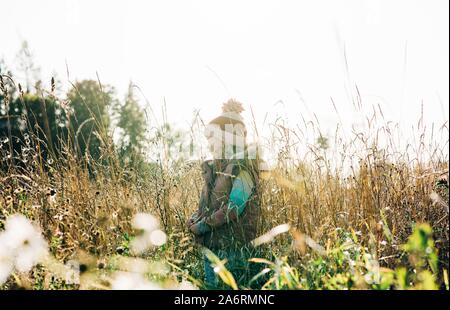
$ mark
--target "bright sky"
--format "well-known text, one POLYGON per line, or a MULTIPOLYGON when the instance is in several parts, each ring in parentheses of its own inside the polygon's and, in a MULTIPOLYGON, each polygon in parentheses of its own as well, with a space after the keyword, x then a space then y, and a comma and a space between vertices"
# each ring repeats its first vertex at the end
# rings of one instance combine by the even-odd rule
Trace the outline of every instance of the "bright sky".
POLYGON ((38 1, 0 0, 2 38, 0 42, 0 56, 11 64, 22 40, 27 40, 47 80, 55 71, 63 81, 67 81, 66 60, 72 79, 95 78, 97 71, 102 82, 114 85, 122 97, 130 79, 141 88, 156 111, 166 99, 170 121, 181 125, 191 119, 194 109, 198 109, 206 121, 220 113, 221 103, 232 97, 242 101, 247 109, 246 120, 250 119, 249 106, 253 108, 258 124, 262 124, 266 112, 272 119, 278 115, 287 115, 293 124, 301 121, 300 113, 309 121, 315 112, 323 128, 332 134, 337 120, 330 98, 334 99, 344 124, 357 123, 357 116, 352 110, 348 91, 354 94, 354 84, 358 85, 365 108, 371 112, 371 105, 380 103, 387 119, 402 123, 405 128, 417 123, 423 100, 425 121, 442 125, 448 118, 449 88, 449 2, 445 0, 394 0, 350 1, 322 0, 308 1, 266 0, 190 1, 183 0, 135 1, 42 0, 38 1), (344 46, 348 69, 348 75, 345 63, 344 46))

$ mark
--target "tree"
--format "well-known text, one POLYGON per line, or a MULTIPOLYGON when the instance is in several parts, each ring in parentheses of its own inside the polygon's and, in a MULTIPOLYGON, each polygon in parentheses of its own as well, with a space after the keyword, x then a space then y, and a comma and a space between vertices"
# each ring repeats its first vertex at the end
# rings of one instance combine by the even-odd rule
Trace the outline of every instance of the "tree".
POLYGON ((125 101, 123 105, 118 106, 117 111, 119 115, 119 118, 117 126, 121 129, 121 134, 118 145, 120 158, 123 163, 131 161, 137 164, 143 161, 144 159, 142 154, 145 142, 146 122, 143 110, 139 106, 138 100, 135 97, 132 81, 129 84, 128 91, 125 97, 125 101))
POLYGON ((98 160, 101 156, 101 147, 109 143, 109 134, 110 116, 108 112, 109 107, 113 106, 116 102, 115 95, 115 91, 113 87, 105 85, 100 85, 97 81, 91 80, 85 80, 75 83, 73 88, 68 92, 67 97, 70 106, 73 112, 70 116, 70 124, 73 130, 74 136, 74 142, 78 152, 83 156, 89 155, 91 159, 98 160))
POLYGON ((8 103, 7 107, 0 117, 0 137, 3 141, 7 140, 10 148, 8 152, 12 157, 15 164, 20 163, 13 159, 16 158, 23 160, 24 150, 31 148, 38 150, 43 158, 47 158, 49 153, 57 154, 61 151, 63 142, 67 136, 67 131, 65 115, 57 102, 52 98, 39 96, 35 94, 26 93, 22 95, 14 98, 8 103), (35 148, 39 143, 40 147, 35 148))

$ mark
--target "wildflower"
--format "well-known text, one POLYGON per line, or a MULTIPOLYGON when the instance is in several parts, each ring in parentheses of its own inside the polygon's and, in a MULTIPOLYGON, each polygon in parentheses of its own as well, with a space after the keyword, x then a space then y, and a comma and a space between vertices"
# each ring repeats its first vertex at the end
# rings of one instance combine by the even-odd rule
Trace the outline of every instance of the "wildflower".
POLYGON ((132 225, 135 229, 147 231, 152 231, 156 229, 158 227, 158 223, 157 219, 153 216, 149 214, 145 213, 139 213, 134 216, 134 217, 132 221, 132 225))
POLYGON ((150 233, 150 240, 153 245, 158 246, 164 245, 167 239, 167 238, 166 234, 162 231, 158 229, 150 233))
POLYGON ((52 197, 56 195, 56 190, 52 188, 48 188, 46 195, 52 197))
POLYGON ((134 216, 132 222, 132 226, 137 230, 141 232, 136 238, 132 240, 131 245, 131 249, 136 253, 142 253, 151 246, 161 246, 167 241, 167 237, 165 233, 159 229, 159 224, 156 218, 150 214, 144 213, 139 213, 134 216))
POLYGON ((183 279, 181 283, 179 284, 177 289, 180 290, 198 290, 198 289, 195 285, 190 282, 183 279))
POLYGON ((48 189, 46 193, 47 198, 49 203, 52 204, 56 202, 56 190, 52 188, 48 188, 48 189))
POLYGON ((22 193, 23 191, 24 193, 24 189, 21 187, 18 188, 14 190, 14 194, 16 194, 17 195, 22 193))
POLYGON ((65 265, 65 273, 64 277, 67 284, 80 284, 80 263, 75 260, 69 260, 65 265))
POLYGON ((147 280, 140 274, 136 273, 122 272, 118 272, 113 280, 111 284, 113 290, 158 290, 162 288, 154 283, 147 280))
POLYGON ((4 244, 3 239, 1 234, 0 237, 0 284, 3 284, 7 279, 12 271, 14 266, 10 251, 9 250, 4 244))
POLYGON ((15 269, 21 272, 26 272, 44 259, 47 253, 47 246, 46 242, 42 236, 40 230, 33 226, 31 222, 22 215, 13 215, 6 220, 5 229, 0 235, 0 283, 4 282, 12 270, 15 269))
POLYGON ((7 196, 5 199, 7 207, 8 206, 12 205, 13 202, 13 198, 10 196, 7 196))

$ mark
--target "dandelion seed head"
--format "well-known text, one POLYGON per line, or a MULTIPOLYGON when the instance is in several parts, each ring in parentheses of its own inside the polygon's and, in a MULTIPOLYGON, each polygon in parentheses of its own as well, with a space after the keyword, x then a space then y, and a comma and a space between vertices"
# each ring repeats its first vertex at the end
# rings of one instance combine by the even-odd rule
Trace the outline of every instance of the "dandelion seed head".
POLYGON ((11 272, 13 268, 21 272, 26 272, 32 269, 37 264, 43 260, 47 254, 47 244, 39 229, 34 226, 24 215, 12 215, 7 220, 5 224, 5 230, 0 235, 0 255, 1 275, 0 280, 4 278, 7 271, 11 272))
POLYGON ((152 231, 158 228, 158 222, 156 218, 150 214, 146 213, 137 213, 132 220, 132 224, 133 228, 140 230, 148 231, 152 231))
POLYGON ((149 237, 147 233, 144 233, 146 234, 137 237, 132 240, 130 244, 130 247, 133 253, 137 254, 141 254, 142 253, 146 250, 152 245, 149 239, 149 237))
POLYGON ((166 234, 162 231, 158 229, 159 230, 152 231, 150 234, 150 241, 153 245, 158 246, 160 246, 166 243, 167 238, 166 234))

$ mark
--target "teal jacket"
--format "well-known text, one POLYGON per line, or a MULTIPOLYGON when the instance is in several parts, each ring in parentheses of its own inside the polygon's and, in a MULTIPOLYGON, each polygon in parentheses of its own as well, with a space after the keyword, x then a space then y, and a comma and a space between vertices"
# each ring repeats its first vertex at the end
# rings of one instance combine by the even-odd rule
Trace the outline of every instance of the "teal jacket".
POLYGON ((208 217, 200 220, 196 225, 198 225, 197 230, 202 234, 211 230, 211 228, 217 228, 239 217, 244 211, 248 201, 253 192, 255 185, 250 174, 246 171, 242 169, 234 180, 230 194, 228 203, 208 217))

